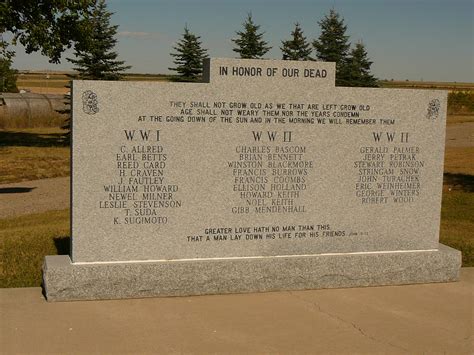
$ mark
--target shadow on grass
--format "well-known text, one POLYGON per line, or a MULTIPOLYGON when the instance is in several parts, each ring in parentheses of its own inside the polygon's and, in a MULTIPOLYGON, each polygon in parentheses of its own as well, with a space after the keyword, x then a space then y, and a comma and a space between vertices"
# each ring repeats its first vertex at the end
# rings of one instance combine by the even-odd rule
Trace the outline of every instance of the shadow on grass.
POLYGON ((474 176, 465 174, 460 174, 444 173, 444 179, 443 183, 453 189, 460 190, 467 192, 474 192, 474 176))
POLYGON ((37 133, 19 132, 9 131, 0 131, 0 147, 5 146, 13 146, 36 147, 63 147, 68 145, 68 140, 65 140, 63 133, 45 133, 43 134, 37 133))
POLYGON ((57 252, 58 255, 70 255, 70 248, 71 238, 68 236, 60 236, 62 237, 57 237, 53 238, 54 242, 57 252))
POLYGON ((37 187, 13 187, 11 188, 0 188, 0 194, 5 194, 22 193, 26 193, 31 191, 37 187))

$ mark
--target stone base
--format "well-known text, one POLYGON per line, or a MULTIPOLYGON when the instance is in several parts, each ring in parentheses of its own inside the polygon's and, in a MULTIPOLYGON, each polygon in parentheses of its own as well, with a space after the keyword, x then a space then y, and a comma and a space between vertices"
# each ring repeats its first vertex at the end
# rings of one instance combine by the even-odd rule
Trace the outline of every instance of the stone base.
POLYGON ((113 263, 93 263, 83 264, 71 263, 70 256, 46 256, 43 268, 43 283, 47 301, 63 301, 154 297, 257 292, 371 286, 457 281, 461 264, 461 252, 441 244, 438 250, 430 251, 391 252, 296 256, 242 258, 113 263))

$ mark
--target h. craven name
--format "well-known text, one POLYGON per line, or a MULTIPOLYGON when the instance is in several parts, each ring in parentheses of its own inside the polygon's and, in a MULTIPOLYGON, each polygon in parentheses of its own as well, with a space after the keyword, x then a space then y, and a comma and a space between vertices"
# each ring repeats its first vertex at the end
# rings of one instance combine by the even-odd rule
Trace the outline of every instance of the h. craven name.
POLYGON ((293 77, 316 78, 327 78, 327 71, 324 69, 307 68, 303 69, 295 68, 275 68, 277 67, 264 68, 248 66, 231 66, 233 67, 219 66, 219 75, 224 76, 231 76, 254 77, 261 77, 265 76, 270 77, 293 77))

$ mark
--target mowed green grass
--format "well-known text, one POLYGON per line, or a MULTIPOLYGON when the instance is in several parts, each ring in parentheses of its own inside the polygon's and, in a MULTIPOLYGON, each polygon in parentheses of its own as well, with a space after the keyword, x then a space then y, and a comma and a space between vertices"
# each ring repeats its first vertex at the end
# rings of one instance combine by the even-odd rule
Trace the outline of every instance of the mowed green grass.
POLYGON ((62 211, 50 211, 43 213, 4 219, 0 219, 0 251, 1 255, 0 272, 0 287, 19 287, 40 286, 42 278, 42 265, 45 255, 69 254, 69 210, 62 211))
POLYGON ((443 197, 441 217, 440 242, 461 251, 462 253, 463 267, 474 266, 474 192, 469 192, 453 190, 443 191, 443 197))
POLYGON ((444 173, 444 184, 441 217, 440 242, 459 250, 462 252, 463 266, 474 266, 474 157, 474 147, 447 147, 445 152, 444 173))

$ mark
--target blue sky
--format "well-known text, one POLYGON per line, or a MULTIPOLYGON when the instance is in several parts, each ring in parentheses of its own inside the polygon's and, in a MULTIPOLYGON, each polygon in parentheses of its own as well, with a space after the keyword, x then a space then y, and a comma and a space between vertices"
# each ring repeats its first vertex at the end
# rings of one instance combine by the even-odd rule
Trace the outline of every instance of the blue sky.
MULTIPOLYGON (((118 44, 117 49, 121 59, 134 67, 129 71, 139 73, 169 73, 168 68, 173 65, 170 53, 175 42, 180 39, 185 23, 193 33, 201 36, 203 47, 208 49, 211 57, 235 57, 231 40, 235 35, 235 31, 240 30, 248 12, 252 12, 254 20, 266 32, 265 38, 273 48, 265 57, 275 59, 281 59, 280 45, 282 39, 288 39, 295 22, 299 22, 308 39, 318 38, 320 31, 317 22, 334 7, 344 18, 352 44, 362 39, 373 62, 372 71, 379 78, 409 80, 474 82, 474 0, 265 0, 241 1, 219 0, 135 0, 108 0, 108 8, 115 13, 112 18, 113 23, 119 25, 118 44)), ((13 66, 19 69, 43 69, 62 70, 72 68, 64 58, 60 65, 49 64, 47 59, 39 55, 26 55, 21 48, 17 48, 17 56, 13 66)))

